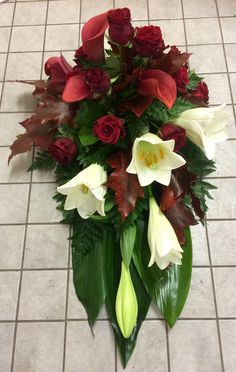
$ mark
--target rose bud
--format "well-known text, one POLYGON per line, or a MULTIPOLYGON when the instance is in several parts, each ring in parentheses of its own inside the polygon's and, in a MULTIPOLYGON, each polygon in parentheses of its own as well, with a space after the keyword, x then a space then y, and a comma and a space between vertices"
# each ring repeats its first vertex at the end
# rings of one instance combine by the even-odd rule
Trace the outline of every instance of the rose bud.
POLYGON ((150 57, 155 55, 159 52, 164 49, 164 43, 160 27, 149 25, 151 26, 137 27, 135 30, 135 35, 133 43, 135 49, 139 56, 144 57, 150 57))
POLYGON ((116 43, 121 45, 125 45, 131 40, 133 36, 134 30, 131 24, 131 17, 130 10, 127 8, 124 8, 120 9, 110 10, 108 13, 108 19, 109 27, 108 31, 110 38, 113 43, 116 43))
POLYGON ((125 137, 125 132, 123 126, 123 120, 113 115, 106 115, 102 117, 101 117, 96 120, 94 124, 93 131, 94 135, 98 137, 100 141, 104 142, 105 143, 116 144, 120 137, 125 137))
POLYGON ((200 82, 197 86, 195 90, 191 92, 191 95, 195 98, 200 101, 205 101, 203 102, 208 103, 209 97, 209 93, 207 84, 204 82, 200 82))
POLYGON ((185 129, 179 127, 171 123, 167 123, 162 126, 160 130, 160 133, 163 140, 175 140, 175 144, 174 151, 177 151, 184 147, 186 142, 186 133, 185 129))
POLYGON ((56 160, 59 164, 66 165, 72 162, 74 159, 77 153, 77 147, 74 141, 69 138, 60 137, 54 141, 54 143, 49 146, 48 151, 51 156, 56 159, 56 160))
POLYGON ((186 93, 187 86, 189 83, 188 72, 188 68, 185 64, 185 66, 181 66, 177 72, 172 75, 172 76, 176 83, 177 88, 177 92, 180 93, 186 93))

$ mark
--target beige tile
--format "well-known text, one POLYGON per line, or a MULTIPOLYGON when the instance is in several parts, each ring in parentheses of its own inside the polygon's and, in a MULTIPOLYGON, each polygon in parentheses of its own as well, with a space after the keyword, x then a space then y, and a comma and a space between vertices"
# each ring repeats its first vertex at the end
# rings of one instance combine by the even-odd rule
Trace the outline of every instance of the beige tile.
POLYGON ((205 229, 199 221, 199 224, 191 227, 192 244, 193 256, 193 265, 209 265, 209 261, 207 244, 206 237, 205 229))
POLYGON ((43 372, 60 371, 62 370, 63 356, 64 330, 64 323, 61 322, 57 323, 42 323, 25 323, 18 325, 16 345, 14 368, 14 372, 43 372))
POLYGON ((223 39, 225 43, 235 43, 236 41, 236 18, 234 17, 232 18, 221 18, 221 24, 223 35, 223 39))
POLYGON ((6 371, 10 371, 11 365, 12 349, 13 345, 14 325, 14 324, 7 323, 4 323, 0 324, 0 370, 6 372, 6 371))
POLYGON ((149 0, 149 15, 150 19, 164 19, 181 18, 182 16, 182 12, 181 1, 179 0, 149 0))
POLYGON ((235 163, 236 155, 236 141, 234 140, 230 140, 222 143, 217 144, 216 151, 215 160, 217 167, 216 172, 215 172, 210 175, 216 177, 214 176, 227 177, 236 176, 236 161, 235 163))
POLYGON ((9 39, 10 33, 10 27, 1 27, 0 30, 0 52, 7 52, 8 48, 9 39))
POLYGON ((52 183, 53 184, 33 184, 32 186, 30 203, 29 216, 29 222, 47 223, 48 222, 59 222, 62 218, 62 213, 56 209, 57 205, 55 201, 52 199, 56 192, 56 184, 52 183))
POLYGON ((29 186, 25 184, 19 184, 17 185, 0 185, 0 203, 1 207, 0 212, 0 223, 4 224, 9 223, 25 223, 26 219, 26 215, 28 198, 28 192, 29 186))
POLYGON ((4 54, 0 54, 0 80, 1 82, 4 78, 5 67, 6 61, 6 56, 8 55, 4 54))
MULTIPOLYGON (((156 371, 158 365, 158 372, 165 372, 168 370, 167 361, 166 333, 165 328, 165 323, 161 321, 145 321, 142 325, 141 329, 139 333, 137 343, 133 354, 125 370, 125 371, 129 372, 133 371, 137 372, 152 371, 156 371)), ((118 365, 117 372, 123 372, 123 367, 120 359, 118 356, 118 365)))
POLYGON ((56 179, 54 171, 44 170, 36 170, 34 171, 33 172, 33 182, 56 182, 56 179))
POLYGON ((10 146, 16 138, 17 135, 24 132, 24 129, 19 123, 23 121, 26 117, 30 115, 31 114, 21 113, 0 113, 0 133, 1 131, 0 145, 5 146, 10 146))
POLYGON ((203 46, 190 46, 189 52, 193 53, 190 58, 190 68, 195 69, 197 73, 213 73, 226 72, 226 67, 224 54, 222 45, 205 45, 207 46, 201 45, 203 46))
POLYGON ((234 196, 236 188, 236 179, 220 179, 216 180, 210 180, 210 183, 215 185, 219 188, 211 192, 214 199, 212 200, 208 199, 207 203, 209 207, 209 211, 207 213, 207 218, 211 218, 215 219, 222 218, 230 219, 232 218, 236 218, 236 201, 234 196))
POLYGON ((0 269, 20 269, 21 263, 23 246, 24 240, 25 226, 19 226, 0 226, 0 269))
POLYGON ((15 12, 14 21, 14 25, 35 25, 44 24, 46 19, 46 15, 47 3, 45 2, 33 2, 25 3, 27 2, 23 3, 17 3, 15 12))
POLYGON ((205 317, 213 318, 215 317, 214 300, 213 295, 212 282, 210 268, 193 268, 192 275, 191 285, 188 297, 184 308, 181 314, 181 317, 186 318, 207 318, 205 317))
POLYGON ((160 21, 155 21, 151 22, 152 24, 160 27, 162 32, 163 38, 166 45, 170 44, 171 45, 181 45, 185 44, 185 37, 184 32, 183 21, 181 20, 164 20, 160 21))
POLYGON ((235 16, 236 12, 236 4, 235 0, 217 0, 219 11, 220 16, 235 16))
POLYGON ((2 4, 1 5, 1 13, 0 22, 0 26, 11 26, 12 22, 13 11, 14 9, 14 4, 4 3, 2 4))
POLYGON ((60 1, 50 1, 49 4, 47 23, 49 24, 53 24, 74 23, 78 23, 80 18, 79 19, 80 7, 80 0, 70 0, 69 5, 67 0, 62 0, 60 1))
POLYGON ((24 268, 66 268, 68 265, 69 227, 65 225, 29 225, 27 231, 26 245, 25 249, 24 264, 24 268))
POLYGON ((43 47, 43 42, 45 26, 28 26, 26 27, 14 27, 12 33, 10 48, 10 51, 13 52, 36 51, 42 51, 43 47))
POLYGON ((219 350, 216 322, 215 320, 195 320, 181 321, 180 319, 169 333, 170 354, 171 372, 222 372, 219 350))
POLYGON ((111 0, 104 0, 96 3, 96 7, 94 7, 94 3, 92 3, 89 1, 82 1, 81 17, 81 21, 83 22, 87 22, 88 20, 96 15, 100 14, 109 10, 113 8, 113 1, 111 0))
POLYGON ((236 360, 235 346, 236 344, 236 320, 220 320, 220 329, 222 346, 224 363, 225 369, 228 372, 235 372, 236 360))
MULTIPOLYGON (((71 269, 70 274, 69 287, 68 308, 68 318, 71 319, 87 319, 87 315, 85 310, 83 306, 77 297, 74 286, 73 281, 73 272, 71 269)), ((101 310, 98 316, 98 319, 108 319, 108 315, 106 311, 105 304, 101 309, 101 310)))
POLYGON ((233 96, 233 100, 235 104, 236 102, 236 73, 230 73, 230 79, 231 87, 233 96))
POLYGON ((189 45, 194 44, 211 44, 218 43, 222 42, 218 20, 217 18, 208 18, 204 19, 186 19, 185 22, 186 27, 187 39, 189 45))
POLYGON ((65 303, 67 279, 67 270, 56 271, 58 270, 44 270, 42 271, 25 271, 23 275, 20 302, 19 315, 19 319, 31 320, 50 319, 64 319, 65 315, 65 303))
POLYGON ((214 0, 198 0, 197 4, 195 0, 183 0, 184 14, 185 18, 208 17, 215 17, 217 16, 217 12, 215 2, 214 0))
POLYGON ((61 26, 55 25, 47 26, 46 36, 45 49, 48 50, 58 50, 56 51, 75 49, 78 47, 78 37, 79 29, 78 25, 59 25, 61 26))
POLYGON ((208 232, 210 247, 212 263, 214 265, 236 265, 236 221, 208 221, 208 232))
POLYGON ((229 136, 229 138, 236 138, 236 126, 234 114, 233 110, 233 106, 231 105, 227 105, 225 108, 225 109, 230 115, 230 121, 227 127, 227 132, 229 136))
POLYGON ((27 170, 31 164, 32 154, 30 153, 21 154, 17 156, 12 159, 9 165, 8 164, 8 158, 10 154, 10 152, 9 148, 3 147, 5 148, 0 148, 0 161, 1 165, 0 170, 0 182, 3 183, 9 183, 25 182, 29 182, 30 180, 30 174, 27 170))
POLYGON ((147 4, 145 1, 141 0, 115 0, 115 7, 118 8, 128 7, 130 9, 131 13, 131 19, 134 20, 146 20, 147 18, 147 4))
POLYGON ((1 299, 0 314, 0 319, 3 320, 14 320, 16 315, 17 298, 18 294, 19 284, 20 272, 0 272, 0 295, 1 299))
POLYGON ((42 60, 42 52, 37 53, 35 52, 33 53, 10 53, 8 59, 6 75, 6 80, 39 80, 40 76, 42 60))
POLYGON ((205 74, 201 76, 203 76, 208 86, 209 90, 209 100, 210 104, 224 104, 222 103, 232 104, 230 92, 228 79, 227 74, 205 74))
POLYGON ((32 95, 33 89, 34 91, 33 86, 26 84, 14 82, 6 82, 4 85, 3 95, 2 98, 1 111, 11 112, 11 111, 15 112, 19 111, 20 112, 31 111, 35 108, 36 102, 35 98, 32 95))
POLYGON ((235 44, 225 44, 226 57, 227 61, 228 67, 229 72, 236 72, 236 55, 235 44))
POLYGON ((217 304, 219 317, 235 317, 236 311, 236 298, 235 294, 236 280, 236 267, 230 267, 228 268, 213 268, 215 287, 217 304))
POLYGON ((97 321, 94 328, 94 337, 93 335, 87 323, 88 322, 80 322, 72 321, 67 323, 68 324, 67 333, 66 356, 66 365, 65 370, 69 372, 79 372, 77 371, 86 372, 86 371, 93 372, 109 372, 114 371, 115 367, 114 350, 114 339, 110 325, 105 321, 97 321))

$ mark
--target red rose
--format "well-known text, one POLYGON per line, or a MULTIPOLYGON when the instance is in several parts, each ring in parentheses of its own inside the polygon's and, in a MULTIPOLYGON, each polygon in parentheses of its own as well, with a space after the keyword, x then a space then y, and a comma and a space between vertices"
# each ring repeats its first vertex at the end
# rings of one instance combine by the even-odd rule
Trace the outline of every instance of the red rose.
POLYGON ((104 94, 105 93, 109 90, 110 86, 110 78, 108 74, 104 71, 97 67, 93 67, 86 70, 85 71, 85 77, 86 81, 90 88, 92 92, 100 94, 104 94))
POLYGON ((175 144, 174 151, 178 151, 179 150, 185 145, 186 141, 186 133, 185 129, 179 127, 171 123, 166 123, 168 124, 163 125, 160 130, 161 136, 163 140, 169 140, 173 139, 175 140, 175 144))
POLYGON ((204 82, 200 82, 197 86, 195 90, 191 92, 191 95, 195 98, 200 101, 205 101, 203 102, 208 103, 209 97, 209 92, 207 84, 204 82))
POLYGON ((160 27, 149 25, 151 26, 146 26, 138 28, 139 27, 136 28, 135 33, 133 44, 136 51, 141 57, 148 57, 156 55, 159 51, 163 50, 164 46, 164 43, 160 27))
POLYGON ((94 135, 98 137, 101 141, 105 143, 116 144, 119 139, 121 136, 125 137, 125 132, 123 126, 123 120, 113 115, 106 115, 102 117, 101 117, 96 120, 94 124, 93 131, 94 135))
POLYGON ((131 17, 130 10, 127 8, 124 8, 120 9, 111 10, 108 12, 108 16, 109 30, 108 30, 110 38, 112 42, 123 45, 127 44, 132 38, 133 36, 134 30, 131 24, 131 17))
POLYGON ((61 138, 63 137, 56 139, 54 143, 49 146, 48 151, 51 156, 55 158, 57 162, 63 165, 66 165, 73 161, 77 153, 77 147, 74 141, 69 138, 61 138))
POLYGON ((176 83, 178 93, 186 93, 186 88, 189 83, 188 73, 188 69, 186 65, 182 66, 181 66, 178 71, 173 74, 172 76, 174 79, 176 83))

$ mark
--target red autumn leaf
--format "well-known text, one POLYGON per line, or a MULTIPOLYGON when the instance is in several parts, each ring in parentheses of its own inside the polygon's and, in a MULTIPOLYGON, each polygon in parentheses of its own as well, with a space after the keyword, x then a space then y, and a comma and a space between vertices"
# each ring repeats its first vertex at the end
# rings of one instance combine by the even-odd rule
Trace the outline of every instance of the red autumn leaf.
POLYGON ((108 26, 108 22, 107 17, 108 12, 106 12, 91 18, 88 22, 85 23, 82 29, 82 33, 83 53, 87 55, 88 57, 97 61, 102 61, 104 58, 104 33, 108 26))
POLYGON ((123 104, 119 106, 119 109, 123 111, 131 110, 137 117, 140 117, 145 110, 150 106, 154 98, 153 96, 148 95, 146 96, 138 96, 134 99, 123 104))
POLYGON ((73 121, 73 116, 71 111, 69 105, 65 103, 58 97, 48 95, 46 91, 42 92, 43 86, 40 82, 35 82, 36 91, 33 94, 40 98, 35 112, 32 116, 21 123, 22 126, 26 129, 26 133, 19 135, 10 148, 12 152, 9 158, 9 162, 13 156, 31 150, 32 145, 35 144, 39 149, 44 150, 48 148, 48 147, 53 141, 57 127, 66 123, 70 125, 73 121))
MULTIPOLYGON (((161 201, 161 209, 164 213, 168 219, 174 229, 181 245, 185 243, 185 236, 184 231, 185 227, 192 225, 196 225, 197 223, 190 209, 185 206, 182 200, 186 190, 182 189, 185 185, 180 183, 182 182, 184 177, 182 179, 176 177, 172 175, 171 181, 169 186, 163 188, 162 196, 161 201)), ((189 189, 190 187, 188 184, 187 188, 189 189)))
POLYGON ((182 54, 176 46, 172 46, 168 53, 166 54, 163 53, 162 57, 158 59, 151 61, 151 67, 153 68, 162 70, 172 75, 174 73, 178 71, 180 67, 184 65, 188 60, 192 53, 188 53, 184 52, 182 54))
POLYGON ((176 99, 176 95, 177 93, 176 88, 176 84, 174 80, 170 75, 163 71, 159 70, 145 70, 141 75, 138 82, 138 88, 137 90, 139 94, 144 95, 151 95, 155 97, 161 101, 170 109, 173 105, 176 99))
POLYGON ((126 170, 131 160, 131 156, 130 153, 121 151, 108 158, 107 163, 116 170, 112 174, 108 176, 107 186, 115 191, 115 201, 118 207, 118 209, 121 215, 122 221, 126 219, 130 212, 134 210, 136 203, 137 197, 144 197, 144 192, 138 181, 137 175, 127 173, 126 170))

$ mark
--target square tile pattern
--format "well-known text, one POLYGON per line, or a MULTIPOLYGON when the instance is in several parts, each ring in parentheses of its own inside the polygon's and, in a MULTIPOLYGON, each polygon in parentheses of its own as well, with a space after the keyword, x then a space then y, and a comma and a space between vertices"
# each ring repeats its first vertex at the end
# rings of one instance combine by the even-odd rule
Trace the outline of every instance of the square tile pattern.
POLYGON ((52 198, 56 185, 54 176, 48 172, 25 173, 32 158, 32 152, 16 158, 7 167, 8 147, 22 130, 19 123, 33 111, 35 101, 31 94, 33 86, 11 82, 18 79, 32 80, 44 78, 43 65, 46 59, 62 52, 72 63, 74 51, 79 43, 80 24, 85 22, 91 17, 114 7, 130 7, 135 26, 151 24, 160 25, 166 43, 178 45, 182 49, 193 53, 189 64, 206 79, 210 89, 210 101, 212 105, 225 102, 232 119, 229 128, 229 140, 217 147, 216 158, 218 167, 211 181, 219 187, 213 191, 214 200, 210 201, 206 227, 199 225, 192 228, 193 250, 193 270, 190 294, 180 319, 173 329, 169 329, 153 305, 141 329, 135 351, 126 370, 140 372, 156 371, 161 372, 236 372, 235 346, 236 342, 236 199, 236 128, 235 124, 236 92, 236 0, 105 0, 95 3, 91 0, 11 0, 0 5, 0 206, 0 372, 49 372, 53 371, 74 372, 121 372, 123 368, 115 346, 114 339, 106 311, 102 308, 94 329, 94 338, 86 321, 86 313, 76 297, 70 267, 69 227, 58 224, 61 217, 52 198))

